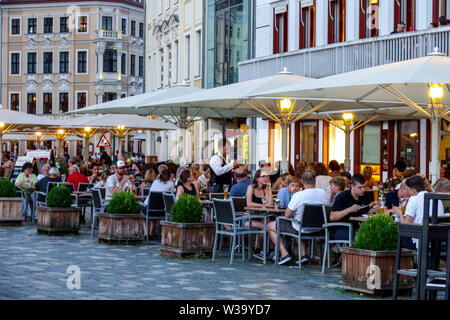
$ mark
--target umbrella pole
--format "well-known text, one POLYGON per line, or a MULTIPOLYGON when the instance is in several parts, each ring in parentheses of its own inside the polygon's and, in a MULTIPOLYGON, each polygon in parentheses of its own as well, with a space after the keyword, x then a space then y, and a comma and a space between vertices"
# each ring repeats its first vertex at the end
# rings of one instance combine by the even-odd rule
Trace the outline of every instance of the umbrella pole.
POLYGON ((62 159, 64 158, 64 139, 58 139, 58 157, 62 159))
POLYGON ((281 156, 282 156, 280 168, 280 172, 283 173, 288 172, 287 152, 288 146, 287 134, 288 130, 288 125, 284 120, 281 124, 282 135, 281 136, 281 142, 282 152, 281 156))
POLYGON ((89 162, 89 136, 85 136, 84 139, 84 160, 85 164, 88 164, 89 162))
POLYGON ((345 135, 345 158, 344 163, 345 171, 350 172, 350 131, 351 131, 349 127, 345 127, 345 131, 344 129, 345 135))
POLYGON ((439 160, 440 142, 440 121, 439 117, 434 116, 430 119, 431 125, 431 151, 429 168, 430 180, 433 185, 440 177, 440 164, 439 160))

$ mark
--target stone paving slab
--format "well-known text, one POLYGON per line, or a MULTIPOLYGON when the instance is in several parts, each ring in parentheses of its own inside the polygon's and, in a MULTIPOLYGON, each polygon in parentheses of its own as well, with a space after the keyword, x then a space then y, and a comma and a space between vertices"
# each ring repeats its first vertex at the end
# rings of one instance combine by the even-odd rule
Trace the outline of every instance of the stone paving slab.
POLYGON ((221 253, 213 264, 210 259, 178 259, 159 256, 159 246, 157 242, 136 246, 99 244, 97 238, 90 238, 90 229, 84 227, 78 236, 49 236, 37 234, 35 226, 27 221, 22 227, 0 227, 0 299, 90 299, 94 300, 117 299, 194 299, 231 299, 235 300, 254 299, 366 299, 370 297, 344 291, 339 287, 340 269, 333 268, 323 275, 319 265, 305 266, 300 270, 294 266, 282 266, 276 267, 271 263, 264 265, 257 260, 243 261, 237 256, 231 267, 227 252, 221 253), (81 289, 67 289, 67 280, 70 275, 67 271, 68 266, 78 266, 81 271, 81 289))

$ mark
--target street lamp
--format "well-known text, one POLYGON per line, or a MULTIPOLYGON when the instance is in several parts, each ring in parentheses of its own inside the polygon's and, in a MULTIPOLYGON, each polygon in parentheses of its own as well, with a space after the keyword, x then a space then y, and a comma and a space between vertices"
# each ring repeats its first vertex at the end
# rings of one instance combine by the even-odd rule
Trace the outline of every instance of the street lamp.
POLYGON ((41 148, 40 147, 40 141, 42 133, 43 132, 38 131, 36 132, 35 133, 37 144, 37 149, 41 148))
POLYGON ((444 93, 443 86, 441 83, 429 83, 429 96, 431 100, 432 104, 440 104, 444 93))
POLYGON ((352 125, 354 117, 353 113, 344 113, 343 115, 344 125, 348 127, 350 127, 352 125))

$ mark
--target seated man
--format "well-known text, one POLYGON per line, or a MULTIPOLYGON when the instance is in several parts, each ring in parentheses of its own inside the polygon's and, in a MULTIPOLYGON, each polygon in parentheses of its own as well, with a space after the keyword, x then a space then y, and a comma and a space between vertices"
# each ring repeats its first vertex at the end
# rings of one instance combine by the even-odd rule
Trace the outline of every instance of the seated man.
MULTIPOLYGON (((313 171, 307 170, 303 173, 301 181, 305 189, 294 194, 285 212, 286 217, 301 221, 305 205, 306 204, 326 204, 328 201, 328 195, 326 191, 315 187, 315 177, 313 171)), ((300 228, 299 224, 296 222, 291 222, 284 220, 280 220, 280 230, 283 232, 298 233, 300 228)), ((280 259, 279 264, 283 264, 287 262, 292 258, 286 249, 283 241, 280 237, 280 259)), ((276 243, 277 236, 276 221, 272 221, 267 224, 267 231, 272 242, 276 243)), ((301 262, 303 263, 308 261, 306 254, 306 243, 301 240, 301 262)), ((311 233, 302 228, 301 233, 311 233)))
MULTIPOLYGON (((424 202, 424 195, 429 191, 426 191, 424 179, 419 176, 413 176, 405 180, 406 187, 409 188, 410 197, 407 204, 405 211, 405 215, 400 216, 400 223, 417 224, 423 224, 424 202)), ((414 250, 417 248, 418 240, 409 238, 402 243, 402 247, 408 249, 414 250)), ((438 216, 444 215, 444 210, 443 206, 442 201, 438 200, 438 216)), ((430 204, 430 216, 431 214, 433 205, 433 201, 430 204)))
POLYGON ((108 203, 112 197, 114 193, 125 191, 132 191, 133 185, 132 181, 133 177, 126 175, 126 166, 124 161, 120 160, 116 162, 115 168, 115 172, 113 175, 109 176, 106 182, 106 190, 105 199, 108 203))
POLYGON ((78 187, 79 183, 89 183, 89 181, 87 177, 84 174, 80 173, 78 166, 74 165, 73 165, 68 169, 69 175, 66 182, 71 183, 72 183, 74 187, 74 191, 78 191, 78 187))
POLYGON ((247 173, 245 169, 241 167, 238 167, 234 172, 234 180, 237 182, 231 188, 229 195, 231 198, 232 196, 239 197, 245 197, 246 195, 247 187, 251 184, 251 180, 248 177, 247 173))
POLYGON ((387 214, 402 214, 402 209, 400 206, 400 199, 407 200, 409 199, 409 190, 407 186, 406 188, 405 182, 407 181, 403 180, 405 181, 401 183, 399 188, 384 195, 385 201, 385 207, 384 212, 387 214))
MULTIPOLYGON (((371 204, 368 196, 365 190, 365 179, 363 175, 359 174, 355 174, 350 181, 351 188, 340 193, 336 196, 330 215, 330 222, 343 222, 345 223, 350 222, 350 216, 357 216, 368 213, 374 213, 378 211, 379 207, 373 203, 371 204)), ((334 233, 334 240, 348 240, 348 228, 344 227, 338 227, 334 233)))

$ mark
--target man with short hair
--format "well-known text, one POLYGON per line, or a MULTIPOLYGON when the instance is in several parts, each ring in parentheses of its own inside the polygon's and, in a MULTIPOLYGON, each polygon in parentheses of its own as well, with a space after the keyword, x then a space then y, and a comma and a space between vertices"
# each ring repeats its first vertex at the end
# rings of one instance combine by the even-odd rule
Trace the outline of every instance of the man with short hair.
MULTIPOLYGON (((302 219, 304 208, 306 204, 327 204, 328 200, 328 194, 322 189, 315 187, 315 176, 313 172, 309 170, 307 170, 303 173, 301 181, 304 187, 304 190, 296 192, 290 201, 285 213, 285 217, 292 218, 300 222, 302 219)), ((305 233, 310 233, 315 231, 304 228, 300 229, 298 222, 291 222, 284 220, 280 220, 280 231, 285 232, 296 233, 300 232, 305 233)), ((280 237, 280 257, 279 264, 283 264, 291 260, 291 256, 286 249, 283 241, 280 237)), ((276 221, 272 221, 267 224, 267 228, 271 241, 275 244, 277 238, 276 221)), ((302 264, 308 261, 306 253, 306 243, 301 240, 301 255, 300 260, 302 264)))
POLYGON ((89 183, 89 181, 87 177, 84 174, 80 173, 79 169, 76 165, 72 165, 68 170, 69 175, 67 179, 68 184, 69 183, 72 183, 74 187, 74 191, 78 191, 78 187, 79 183, 89 183))
MULTIPOLYGON (((405 211, 405 215, 400 215, 400 223, 415 224, 423 224, 424 204, 425 202, 424 195, 429 192, 426 190, 425 183, 424 179, 419 176, 413 176, 405 180, 405 184, 409 189, 410 197, 407 204, 405 211)), ((416 249, 418 241, 417 239, 412 239, 412 243, 408 240, 403 243, 402 247, 409 249, 416 249), (413 243, 415 245, 410 245, 413 243)), ((444 210, 443 206, 442 201, 438 200, 438 216, 444 215, 444 210)), ((429 213, 431 216, 433 205, 433 201, 430 201, 429 213)))
MULTIPOLYGON (((350 182, 351 188, 340 193, 335 199, 330 215, 330 222, 350 222, 350 216, 359 216, 366 213, 375 213, 380 208, 373 203, 371 205, 369 197, 365 191, 365 183, 366 181, 363 175, 357 173, 352 178, 350 182)), ((334 239, 339 240, 348 240, 348 229, 344 227, 338 227, 334 234, 334 239)))
POLYGON ((219 142, 219 149, 218 153, 212 156, 210 160, 211 177, 210 178, 210 187, 209 189, 210 193, 215 193, 222 192, 224 185, 231 186, 232 181, 232 177, 231 170, 237 167, 238 164, 236 159, 232 162, 226 162, 225 158, 231 146, 227 140, 220 139, 219 142))
POLYGON ((247 187, 251 184, 251 180, 248 177, 247 173, 245 169, 241 167, 240 167, 235 170, 234 174, 234 178, 236 182, 231 188, 229 195, 232 196, 238 197, 242 197, 246 196, 247 187))
POLYGON ((406 24, 404 22, 400 21, 397 25, 397 29, 390 33, 392 34, 401 33, 405 32, 406 24))
POLYGON ((131 191, 133 187, 130 178, 126 173, 126 166, 124 161, 120 160, 116 162, 115 169, 115 174, 109 176, 106 182, 106 187, 105 200, 107 201, 111 200, 113 194, 119 192, 126 191, 128 187, 131 191))
POLYGON ((37 181, 39 181, 43 178, 47 176, 49 176, 49 171, 51 168, 52 167, 48 164, 45 164, 40 171, 41 172, 37 177, 37 181))

